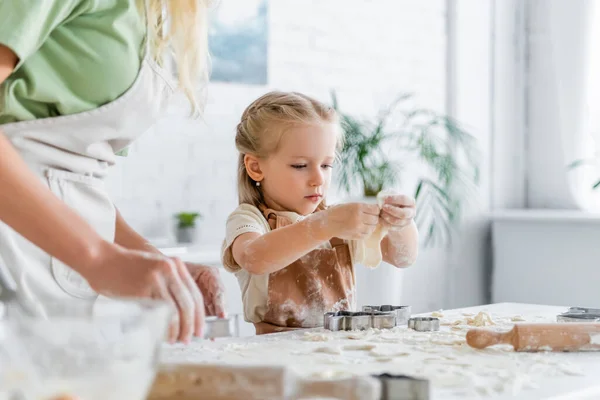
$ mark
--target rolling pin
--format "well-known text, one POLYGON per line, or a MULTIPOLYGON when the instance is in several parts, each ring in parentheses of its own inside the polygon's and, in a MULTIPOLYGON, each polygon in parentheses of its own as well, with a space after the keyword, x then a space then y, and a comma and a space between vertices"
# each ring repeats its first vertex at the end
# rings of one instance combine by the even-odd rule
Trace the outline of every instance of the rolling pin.
POLYGON ((467 344, 473 348, 480 349, 499 344, 511 344, 515 351, 524 352, 547 351, 600 351, 600 323, 524 323, 517 324, 509 332, 498 332, 487 329, 478 328, 469 330, 466 335, 467 344))

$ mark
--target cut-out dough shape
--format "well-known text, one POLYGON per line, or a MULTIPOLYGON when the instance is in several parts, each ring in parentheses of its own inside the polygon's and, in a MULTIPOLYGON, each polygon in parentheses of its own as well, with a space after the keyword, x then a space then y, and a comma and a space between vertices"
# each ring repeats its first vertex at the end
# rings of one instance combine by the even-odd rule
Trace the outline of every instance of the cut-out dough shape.
POLYGON ((346 345, 342 348, 345 350, 352 351, 369 351, 374 349, 378 346, 377 345, 371 344, 354 344, 350 345, 346 345))
POLYGON ((314 350, 315 353, 321 353, 337 355, 341 355, 342 351, 339 347, 335 346, 325 346, 323 347, 319 347, 315 349, 314 350))
MULTIPOLYGON (((357 243, 357 244, 362 252, 362 264, 369 268, 376 268, 382 263, 381 241, 384 239, 388 232, 388 227, 379 222, 373 233, 366 239, 357 243)), ((385 198, 394 195, 390 192, 380 192, 377 196, 377 201, 380 209, 380 211, 384 204, 385 198)))

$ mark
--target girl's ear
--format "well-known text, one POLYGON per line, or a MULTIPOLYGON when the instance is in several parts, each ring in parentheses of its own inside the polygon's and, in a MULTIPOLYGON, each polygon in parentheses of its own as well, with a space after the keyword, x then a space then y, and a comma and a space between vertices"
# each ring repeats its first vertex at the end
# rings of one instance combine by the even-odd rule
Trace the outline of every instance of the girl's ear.
POLYGON ((257 182, 263 181, 264 176, 260 166, 258 158, 250 154, 246 154, 244 157, 244 162, 246 170, 251 179, 257 182))

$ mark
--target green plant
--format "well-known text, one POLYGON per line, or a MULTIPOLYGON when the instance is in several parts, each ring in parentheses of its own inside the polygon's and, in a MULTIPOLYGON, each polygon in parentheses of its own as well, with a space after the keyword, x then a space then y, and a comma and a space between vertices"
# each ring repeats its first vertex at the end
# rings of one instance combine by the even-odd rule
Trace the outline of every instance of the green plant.
POLYGON ((416 222, 427 246, 442 242, 451 243, 452 229, 458 222, 465 202, 475 194, 474 189, 479 180, 479 158, 475 138, 460 127, 459 123, 452 118, 427 109, 418 109, 410 106, 400 107, 409 103, 413 96, 405 94, 399 97, 372 121, 364 121, 341 112, 336 95, 332 93, 333 106, 339 114, 346 139, 340 155, 338 178, 339 187, 348 194, 360 187, 365 196, 375 196, 379 191, 396 186, 400 181, 402 169, 399 159, 412 160, 421 171, 414 194, 417 204, 416 222))
MULTIPOLYGON (((580 159, 575 161, 567 165, 567 169, 574 169, 586 166, 593 166, 597 171, 599 163, 600 156, 596 155, 592 158, 580 159)), ((594 183, 590 189, 595 190, 600 186, 600 177, 594 183)))
POLYGON ((178 228, 187 228, 194 227, 196 222, 197 217, 198 218, 202 218, 201 214, 197 212, 180 212, 175 215, 175 217, 178 221, 178 228))

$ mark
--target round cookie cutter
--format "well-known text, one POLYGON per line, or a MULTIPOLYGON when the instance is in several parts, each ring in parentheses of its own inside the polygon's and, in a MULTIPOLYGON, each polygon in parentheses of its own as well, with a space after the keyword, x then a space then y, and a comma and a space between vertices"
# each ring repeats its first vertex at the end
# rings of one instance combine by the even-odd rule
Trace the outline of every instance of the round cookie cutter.
POLYGON ((408 320, 408 327, 413 330, 422 332, 429 331, 438 331, 440 326, 440 322, 439 318, 431 317, 413 317, 408 320))

